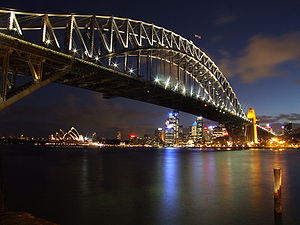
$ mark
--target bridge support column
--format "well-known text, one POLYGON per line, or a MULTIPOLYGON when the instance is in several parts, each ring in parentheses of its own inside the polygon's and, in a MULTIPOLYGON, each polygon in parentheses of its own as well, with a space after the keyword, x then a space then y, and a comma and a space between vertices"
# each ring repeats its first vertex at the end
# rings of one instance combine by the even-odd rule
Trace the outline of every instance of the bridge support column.
POLYGON ((29 58, 28 64, 32 75, 32 76, 34 80, 34 81, 38 82, 42 80, 42 76, 43 64, 43 60, 37 60, 39 61, 34 64, 29 58))
POLYGON ((7 89, 8 85, 8 76, 9 64, 9 60, 11 52, 9 49, 6 49, 6 50, 3 56, 2 79, 2 85, 1 96, 1 100, 4 101, 6 100, 7 89))
POLYGON ((58 72, 50 77, 42 81, 34 83, 25 89, 9 98, 7 100, 0 103, 0 110, 1 110, 16 102, 21 99, 39 89, 42 87, 43 87, 67 74, 67 73, 69 69, 67 69, 58 72))
POLYGON ((257 126, 257 120, 255 110, 253 108, 249 108, 247 116, 249 120, 250 119, 252 123, 247 125, 246 126, 246 133, 247 141, 249 142, 253 142, 251 143, 256 144, 258 143, 257 126))

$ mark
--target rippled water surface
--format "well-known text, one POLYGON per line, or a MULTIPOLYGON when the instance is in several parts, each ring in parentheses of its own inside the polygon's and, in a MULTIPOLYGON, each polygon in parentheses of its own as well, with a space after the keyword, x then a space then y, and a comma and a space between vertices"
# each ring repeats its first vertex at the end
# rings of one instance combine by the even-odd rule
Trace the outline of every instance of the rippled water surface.
POLYGON ((26 211, 38 216, 63 225, 192 225, 196 224, 215 225, 249 225, 300 224, 300 151, 291 150, 285 151, 256 150, 232 151, 200 151, 196 149, 129 149, 123 148, 91 149, 51 148, 36 146, 7 146, 0 146, 1 173, 8 210, 26 211), (273 167, 281 167, 283 172, 283 195, 282 204, 283 208, 282 221, 274 219, 273 184, 273 167))

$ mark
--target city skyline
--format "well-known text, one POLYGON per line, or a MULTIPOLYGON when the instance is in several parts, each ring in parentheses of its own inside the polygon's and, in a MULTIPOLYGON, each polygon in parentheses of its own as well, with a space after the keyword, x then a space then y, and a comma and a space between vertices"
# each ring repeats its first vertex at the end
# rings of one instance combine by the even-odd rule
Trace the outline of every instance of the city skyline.
MULTIPOLYGON (((200 15, 191 6, 188 13, 177 6, 164 2, 162 6, 167 6, 171 8, 166 14, 158 10, 155 15, 150 13, 151 10, 121 2, 112 4, 106 3, 99 5, 99 11, 96 6, 82 8, 80 3, 70 4, 66 7, 67 3, 44 5, 31 2, 21 3, 10 1, 4 1, 4 7, 28 10, 63 12, 90 13, 136 18, 162 26, 175 31, 190 39, 216 61, 231 83, 243 107, 247 108, 254 107, 261 121, 279 127, 279 123, 291 121, 295 124, 299 123, 300 118, 298 101, 299 91, 299 61, 300 53, 294 46, 298 45, 300 38, 298 24, 299 16, 296 10, 300 3, 290 2, 296 7, 287 7, 281 2, 264 2, 268 7, 263 7, 265 11, 258 10, 255 6, 259 2, 231 4, 220 3, 217 10, 212 10, 212 3, 200 3, 203 10, 200 15), (176 15, 181 15, 181 19, 175 22, 176 15), (192 37, 196 34, 200 34, 202 39, 192 37), (273 24, 288 24, 285 26, 277 26, 273 24), (255 10, 255 17, 249 15, 255 10)), ((41 134, 46 135, 58 127, 68 127, 73 124, 85 130, 94 130, 103 136, 110 135, 119 129, 126 129, 135 133, 145 133, 158 127, 171 109, 119 98, 107 100, 103 99, 100 94, 55 84, 51 84, 1 112, 1 133, 14 135, 16 131, 32 135, 41 134)), ((187 114, 181 113, 183 123, 186 127, 193 122, 194 116, 187 114)), ((190 2, 193 4, 201 6, 196 2, 190 2)))
POLYGON ((0 10, 0 224, 23 224, 106 225, 159 224, 186 225, 203 224, 244 225, 261 224, 268 225, 297 224, 300 219, 299 209, 300 143, 300 47, 300 1, 255 0, 249 1, 154 0, 148 1, 125 0, 105 1, 72 1, 3 0, 0 10))

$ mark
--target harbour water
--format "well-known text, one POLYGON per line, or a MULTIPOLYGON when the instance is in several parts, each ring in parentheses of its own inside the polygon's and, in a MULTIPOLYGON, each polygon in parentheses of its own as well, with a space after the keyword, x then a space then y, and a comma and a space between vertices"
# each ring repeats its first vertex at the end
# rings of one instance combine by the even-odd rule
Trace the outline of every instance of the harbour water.
POLYGON ((300 151, 294 150, 277 151, 263 150, 219 151, 201 151, 197 149, 185 149, 163 148, 159 149, 109 148, 94 149, 74 148, 65 148, 19 145, 1 145, 0 149, 1 177, 7 208, 11 211, 25 211, 42 218, 64 225, 194 225, 198 224, 213 225, 251 225, 256 224, 271 225, 278 224, 295 225, 300 224, 300 151), (273 184, 273 170, 276 166, 282 168, 283 176, 282 203, 283 211, 281 221, 274 218, 273 184))

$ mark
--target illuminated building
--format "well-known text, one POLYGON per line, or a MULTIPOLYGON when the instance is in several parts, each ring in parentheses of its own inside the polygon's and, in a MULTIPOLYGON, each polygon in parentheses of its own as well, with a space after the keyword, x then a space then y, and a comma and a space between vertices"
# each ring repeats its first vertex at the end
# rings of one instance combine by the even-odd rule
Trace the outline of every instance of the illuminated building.
POLYGON ((55 141, 78 141, 83 142, 84 140, 83 136, 79 134, 77 130, 73 127, 71 127, 71 128, 68 132, 64 133, 64 131, 60 129, 59 131, 54 134, 50 135, 50 140, 55 141))
POLYGON ((129 143, 133 144, 137 143, 138 138, 137 135, 133 134, 132 133, 129 137, 129 143))
POLYGON ((211 137, 210 132, 208 128, 209 127, 203 127, 203 141, 207 142, 211 140, 211 137))
POLYGON ((165 145, 167 146, 171 146, 178 143, 179 135, 179 126, 178 111, 173 110, 170 114, 169 112, 168 118, 165 123, 166 127, 165 128, 165 145))
POLYGON ((203 118, 201 117, 197 117, 196 121, 192 124, 191 131, 191 137, 195 144, 196 143, 201 143, 203 140, 203 118))
POLYGON ((146 134, 145 133, 141 141, 139 141, 139 144, 147 145, 151 145, 153 142, 151 141, 153 141, 150 135, 146 134))
POLYGON ((197 133, 197 122, 196 121, 192 124, 191 129, 191 137, 194 139, 196 139, 197 133))
POLYGON ((248 142, 257 143, 258 143, 257 131, 257 127, 258 119, 257 121, 255 110, 253 108, 249 108, 247 116, 247 118, 251 120, 251 124, 247 124, 246 127, 246 138, 248 142))
POLYGON ((122 136, 121 131, 117 131, 116 134, 116 138, 117 140, 121 140, 122 138, 122 136))
POLYGON ((165 140, 165 136, 163 128, 160 128, 156 129, 154 134, 155 138, 156 141, 160 143, 163 143, 165 140))
POLYGON ((132 133, 129 137, 130 141, 131 140, 137 139, 137 135, 133 134, 132 133))
POLYGON ((197 120, 197 142, 202 142, 203 140, 203 119, 200 115, 200 117, 197 117, 196 122, 197 120))
POLYGON ((266 124, 265 129, 267 129, 269 132, 273 132, 273 130, 271 126, 269 125, 271 124, 266 124))
POLYGON ((92 135, 91 141, 92 140, 94 142, 96 142, 96 133, 95 131, 92 135))
POLYGON ((219 142, 223 140, 227 140, 229 139, 229 135, 227 130, 223 124, 219 124, 221 125, 211 125, 207 127, 203 127, 202 138, 203 142, 219 142))
POLYGON ((291 120, 290 122, 284 125, 283 130, 284 135, 288 135, 292 132, 293 128, 291 120))
POLYGON ((224 131, 222 127, 216 126, 215 126, 212 131, 212 138, 215 139, 219 138, 224 136, 224 131))

